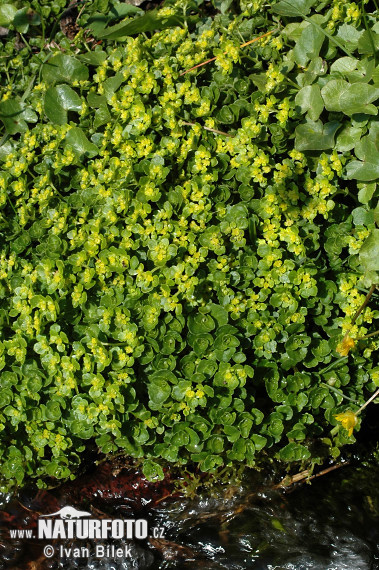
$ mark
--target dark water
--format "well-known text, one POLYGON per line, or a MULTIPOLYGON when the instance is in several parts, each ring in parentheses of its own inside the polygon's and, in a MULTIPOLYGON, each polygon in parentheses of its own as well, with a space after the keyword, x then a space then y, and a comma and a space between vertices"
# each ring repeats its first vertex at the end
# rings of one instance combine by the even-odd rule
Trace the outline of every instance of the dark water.
MULTIPOLYGON (((60 557, 56 540, 55 545, 57 553, 51 560, 30 551, 28 556, 34 560, 31 566, 25 550, 29 545, 19 541, 7 542, 3 538, 0 542, 0 568, 33 570, 83 568, 94 570, 196 569, 313 570, 379 570, 379 467, 373 463, 363 466, 356 462, 313 480, 312 484, 302 484, 290 487, 287 491, 273 490, 255 474, 248 477, 240 487, 224 487, 212 498, 207 492, 192 499, 182 499, 163 504, 153 512, 145 512, 150 528, 158 526, 164 528, 164 539, 155 541, 115 542, 115 546, 129 545, 131 555, 129 559, 106 557, 99 559, 91 555, 89 559, 60 557)), ((95 546, 94 542, 87 545, 92 553, 95 546)), ((76 545, 60 542, 66 546, 76 545)), ((118 516, 116 505, 114 515, 118 516)))
MULTIPOLYGON (((210 562, 208 566, 199 560, 187 564, 170 562, 164 562, 156 568, 214 568, 268 570, 375 570, 379 568, 379 469, 375 467, 359 468, 355 466, 347 466, 313 481, 311 485, 305 484, 284 494, 280 491, 262 492, 250 498, 241 513, 222 525, 219 521, 210 519, 191 528, 185 524, 182 532, 173 533, 177 541, 192 548, 195 553, 210 562)), ((201 510, 195 506, 194 514, 201 510)))

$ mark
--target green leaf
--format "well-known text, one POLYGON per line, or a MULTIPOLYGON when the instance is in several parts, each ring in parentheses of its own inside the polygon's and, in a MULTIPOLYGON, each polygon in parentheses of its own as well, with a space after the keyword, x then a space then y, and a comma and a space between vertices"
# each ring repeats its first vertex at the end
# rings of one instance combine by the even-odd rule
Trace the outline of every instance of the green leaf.
POLYGON ((363 113, 373 115, 377 115, 377 108, 370 104, 379 97, 379 89, 366 83, 359 82, 351 84, 341 79, 329 81, 321 90, 321 94, 324 100, 325 106, 328 111, 339 111, 350 116, 359 113, 363 113))
POLYGON ((309 24, 302 32, 301 36, 297 42, 293 51, 295 63, 303 67, 312 59, 318 56, 325 38, 323 31, 319 27, 309 24))
POLYGON ((170 444, 174 445, 175 447, 179 447, 188 445, 190 441, 190 437, 188 433, 185 429, 186 428, 182 428, 182 429, 173 434, 173 435, 170 441, 170 444))
POLYGON ((353 222, 355 226, 363 226, 361 225, 368 226, 372 225, 375 223, 374 216, 374 211, 363 207, 357 207, 359 208, 355 208, 352 212, 353 222))
POLYGON ((359 260, 365 271, 379 271, 379 229, 373 229, 368 237, 363 244, 359 252, 359 260))
POLYGON ((241 433, 239 429, 234 426, 227 425, 222 428, 224 432, 227 437, 228 441, 232 442, 232 443, 236 441, 241 437, 241 433))
POLYGON ((223 14, 227 13, 228 9, 229 9, 233 2, 233 0, 212 0, 212 2, 215 8, 221 11, 222 15, 223 14))
POLYGON ((295 148, 300 151, 323 150, 333 148, 334 144, 334 136, 341 123, 334 121, 324 124, 320 121, 315 122, 311 121, 308 121, 304 124, 300 124, 295 130, 295 148))
POLYGON ((94 434, 94 429, 92 424, 87 423, 84 421, 74 420, 71 425, 71 429, 73 433, 74 434, 78 437, 82 439, 90 439, 94 434))
POLYGON ((280 459, 287 462, 296 461, 300 461, 308 459, 311 455, 309 450, 304 446, 300 444, 294 443, 290 443, 280 450, 279 455, 280 459))
POLYGON ((96 145, 90 142, 85 135, 82 129, 78 127, 72 127, 67 133, 65 139, 65 143, 71 147, 77 157, 79 158, 83 156, 92 157, 96 156, 98 154, 99 150, 96 145))
POLYGON ((350 116, 354 114, 361 113, 372 115, 377 115, 378 111, 376 106, 369 104, 379 99, 379 89, 366 83, 360 83, 356 82, 349 86, 349 89, 340 95, 340 101, 341 109, 345 114, 350 116))
POLYGON ((335 148, 337 151, 344 152, 352 150, 360 139, 363 129, 360 127, 355 127, 349 124, 346 124, 337 136, 335 148))
POLYGON ((18 254, 22 253, 30 244, 31 242, 30 236, 29 236, 28 232, 23 232, 22 234, 12 241, 11 246, 11 250, 18 254))
POLYGON ((214 435, 209 438, 207 442, 207 449, 211 452, 218 455, 222 453, 224 448, 224 439, 223 437, 218 435, 214 435))
POLYGON ((42 67, 42 79, 48 84, 53 85, 59 83, 71 83, 74 81, 80 81, 87 80, 89 76, 89 72, 87 67, 75 57, 59 53, 48 60, 42 67))
POLYGON ((2 4, 0 7, 0 26, 4 27, 8 27, 13 24, 14 17, 17 12, 17 9, 14 5, 10 4, 2 4))
POLYGON ((331 352, 331 348, 328 341, 323 339, 319 341, 315 347, 311 349, 312 352, 314 356, 320 360, 324 358, 326 356, 331 352))
POLYGON ((355 26, 347 24, 343 24, 338 28, 337 37, 347 43, 349 48, 353 48, 357 47, 360 38, 363 33, 363 30, 359 31, 355 26))
POLYGON ((117 73, 117 74, 107 79, 104 83, 104 93, 108 102, 110 102, 111 99, 120 86, 125 80, 125 79, 122 73, 117 73))
POLYGON ((9 405, 11 402, 13 398, 13 393, 11 389, 7 388, 2 388, 0 392, 0 408, 2 408, 9 405))
POLYGON ((357 67, 358 61, 357 59, 346 56, 343 57, 338 59, 331 65, 330 70, 331 73, 342 73, 354 71, 357 67))
POLYGON ((108 54, 104 51, 100 50, 95 51, 77 55, 77 59, 86 64, 94 66, 98 66, 102 64, 106 59, 108 54))
POLYGON ((96 12, 89 18, 88 23, 88 27, 92 32, 95 37, 98 37, 104 30, 107 25, 111 22, 126 16, 131 16, 140 13, 144 13, 141 9, 136 6, 129 4, 120 4, 118 5, 114 5, 106 14, 98 12, 96 12))
POLYGON ((257 451, 261 450, 265 446, 267 442, 267 438, 259 434, 253 434, 251 438, 254 443, 255 447, 257 451))
POLYGON ((151 401, 155 406, 159 406, 163 404, 167 400, 171 393, 171 388, 169 384, 165 380, 161 379, 156 379, 148 385, 148 391, 149 397, 151 401))
POLYGON ((49 420, 58 420, 61 416, 61 411, 59 403, 55 401, 49 401, 46 406, 46 418, 49 420))
POLYGON ((75 91, 67 85, 64 84, 52 87, 47 90, 45 96, 44 109, 47 116, 53 123, 62 124, 67 123, 68 118, 67 111, 73 111, 80 112, 82 108, 82 101, 75 91))
POLYGON ((354 179, 362 181, 370 181, 379 178, 379 138, 370 133, 371 134, 362 138, 357 144, 355 148, 355 155, 361 160, 359 161, 354 160, 346 165, 347 179, 354 179))
POLYGON ((0 147, 0 160, 5 161, 10 153, 12 153, 14 148, 12 143, 9 141, 5 141, 0 147))
POLYGON ((96 36, 100 39, 105 38, 108 40, 116 40, 128 36, 145 32, 149 32, 177 26, 182 24, 184 20, 184 16, 175 15, 171 15, 167 17, 159 17, 159 10, 152 10, 147 12, 142 16, 136 18, 126 23, 126 24, 122 22, 104 30, 96 36))
POLYGON ((246 440, 242 438, 239 438, 233 445, 232 450, 233 451, 228 454, 233 460, 239 461, 243 461, 245 459, 246 449, 246 440))
POLYGON ((188 328, 191 333, 196 334, 207 333, 215 328, 215 324, 213 318, 208 314, 199 314, 194 317, 191 315, 188 320, 188 328))
POLYGON ((163 480, 164 478, 164 473, 162 467, 157 463, 151 460, 145 460, 143 464, 142 471, 146 478, 150 481, 163 480))
POLYGON ((220 327, 227 324, 228 320, 228 312, 222 306, 212 303, 210 307, 211 309, 210 314, 211 312, 212 317, 216 320, 219 326, 220 327))
POLYGON ((302 88, 296 95, 295 102, 300 108, 301 113, 308 113, 309 118, 313 121, 317 121, 324 107, 322 96, 321 98, 320 87, 316 84, 308 85, 302 88))
POLYGON ((376 188, 376 183, 371 183, 367 184, 359 185, 358 200, 363 204, 368 204, 373 196, 375 192, 376 188))
POLYGON ((289 1, 285 0, 281 0, 272 7, 272 11, 282 16, 296 17, 306 15, 310 12, 311 7, 315 4, 317 0, 293 0, 289 1))
POLYGON ((272 419, 268 428, 268 433, 273 436, 276 437, 280 436, 282 434, 284 427, 283 423, 280 419, 276 418, 272 419))
POLYGON ((30 25, 40 25, 40 17, 28 7, 26 7, 17 11, 14 17, 13 21, 13 25, 18 32, 22 33, 26 33, 28 30, 30 25))
POLYGON ((379 49, 379 34, 374 32, 373 30, 367 29, 363 33, 360 37, 358 43, 358 52, 361 54, 365 54, 374 55, 379 49))
POLYGON ((15 134, 19 132, 24 132, 27 130, 27 126, 26 122, 22 118, 22 114, 23 110, 19 102, 15 100, 11 99, 4 100, 0 104, 0 120, 4 123, 6 130, 10 134, 15 134))

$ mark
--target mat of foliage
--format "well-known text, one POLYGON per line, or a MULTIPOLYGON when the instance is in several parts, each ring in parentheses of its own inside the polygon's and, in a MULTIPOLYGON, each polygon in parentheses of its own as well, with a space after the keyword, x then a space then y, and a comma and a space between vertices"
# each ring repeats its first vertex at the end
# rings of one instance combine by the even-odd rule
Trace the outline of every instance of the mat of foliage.
POLYGON ((338 456, 341 445, 353 442, 355 437, 333 417, 347 409, 356 410, 379 385, 379 368, 376 364, 377 337, 361 338, 375 331, 378 314, 377 292, 356 321, 353 317, 379 273, 378 193, 375 181, 379 176, 379 128, 378 124, 379 70, 375 57, 379 43, 377 3, 314 0, 215 2, 216 15, 211 19, 201 1, 166 3, 162 9, 145 13, 133 5, 104 0, 78 4, 77 21, 80 31, 72 42, 60 32, 58 15, 64 2, 34 2, 18 4, 0 3, 0 25, 10 29, 2 41, 0 184, 0 260, 1 474, 3 491, 33 476, 41 487, 48 479, 75 476, 86 446, 94 442, 103 453, 121 452, 143 460, 145 476, 163 478, 162 465, 197 463, 203 472, 231 465, 254 465, 265 457, 291 462, 315 462, 338 456), (246 47, 238 46, 269 31, 273 33, 246 47), (187 73, 182 72, 214 56, 216 60, 187 73))

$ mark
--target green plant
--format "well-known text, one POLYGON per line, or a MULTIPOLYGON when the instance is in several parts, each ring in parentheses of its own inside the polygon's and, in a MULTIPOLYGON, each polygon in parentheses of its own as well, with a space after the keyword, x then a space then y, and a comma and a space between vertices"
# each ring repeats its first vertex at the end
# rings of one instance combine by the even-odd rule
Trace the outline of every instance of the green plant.
MULTIPOLYGON (((331 5, 315 0, 279 1, 262 13, 263 1, 243 2, 238 14, 222 13, 213 18, 193 15, 196 2, 170 4, 152 16, 122 12, 119 2, 84 5, 78 22, 103 43, 91 49, 83 28, 72 43, 59 32, 54 45, 44 46, 37 24, 26 45, 17 53, 16 34, 10 34, 2 50, 8 80, 2 87, 0 118, 3 124, 0 178, 0 292, 1 442, 3 489, 34 476, 42 486, 48 478, 74 477, 87 441, 94 441, 104 454, 119 451, 144 460, 144 471, 149 478, 163 477, 162 464, 196 462, 204 472, 241 464, 251 466, 269 456, 286 462, 321 461, 355 439, 343 430, 330 434, 348 399, 360 406, 379 383, 371 355, 379 343, 373 336, 341 358, 337 348, 346 334, 355 340, 369 335, 371 323, 378 317, 377 292, 356 319, 352 320, 371 286, 378 283, 378 122, 379 74, 374 48, 378 40, 377 12, 364 13, 364 5, 334 0, 331 5), (273 34, 243 49, 239 45, 268 32, 273 34), (184 71, 212 57, 217 60, 183 75, 184 71), (100 20, 103 5, 117 12, 100 20)), ((54 29, 48 13, 32 2, 31 7, 45 18, 45 29, 54 29)))

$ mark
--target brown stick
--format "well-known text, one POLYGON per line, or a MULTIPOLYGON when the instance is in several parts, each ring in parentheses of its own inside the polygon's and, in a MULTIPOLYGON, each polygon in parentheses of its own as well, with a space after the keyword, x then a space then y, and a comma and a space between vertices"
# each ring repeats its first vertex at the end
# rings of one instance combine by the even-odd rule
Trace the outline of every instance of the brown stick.
MULTIPOLYGON (((376 288, 376 284, 373 284, 370 289, 364 301, 355 314, 351 322, 351 326, 353 326, 355 322, 361 313, 367 305, 370 299, 376 288)), ((343 343, 349 336, 349 330, 345 335, 342 341, 343 343)))
POLYGON ((230 137, 234 136, 230 134, 222 131, 204 126, 199 123, 194 123, 190 122, 182 121, 182 124, 190 126, 194 126, 198 125, 202 128, 208 131, 218 134, 224 135, 230 137))
POLYGON ((309 470, 306 470, 295 475, 289 478, 285 478, 279 483, 273 487, 275 489, 286 488, 296 483, 314 479, 314 478, 322 476, 334 470, 349 464, 349 461, 343 463, 337 464, 327 468, 309 477, 309 470), (286 485, 286 481, 290 481, 287 483, 286 485))
MULTIPOLYGON (((190 72, 211 62, 216 60, 217 56, 206 61, 196 65, 180 73, 179 76, 181 76, 190 72)), ((240 48, 244 47, 272 34, 275 31, 271 31, 262 35, 239 46, 240 48)), ((224 52, 224 56, 225 55, 229 52, 224 52)))
POLYGON ((351 324, 353 325, 363 310, 367 305, 372 295, 376 288, 376 284, 373 284, 370 289, 363 303, 359 309, 358 309, 353 318, 351 324))

